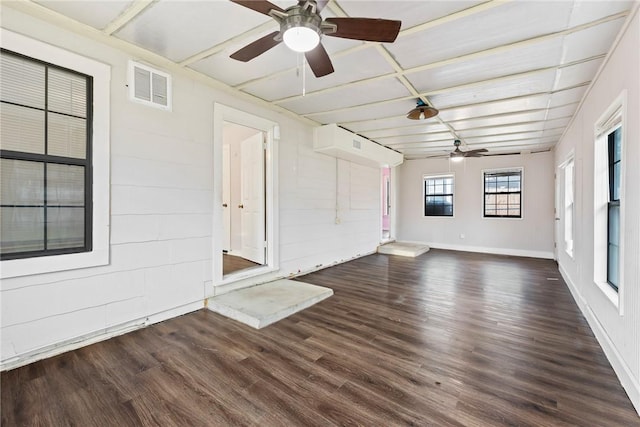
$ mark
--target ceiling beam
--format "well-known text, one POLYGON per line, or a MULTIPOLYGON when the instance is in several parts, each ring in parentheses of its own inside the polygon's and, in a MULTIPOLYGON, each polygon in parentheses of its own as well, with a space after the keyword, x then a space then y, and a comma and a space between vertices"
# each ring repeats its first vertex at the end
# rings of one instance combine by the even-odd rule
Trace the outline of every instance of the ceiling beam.
POLYGON ((107 35, 111 35, 123 27, 157 0, 135 0, 132 5, 128 7, 125 11, 106 26, 102 31, 107 35))
POLYGON ((456 20, 468 17, 494 8, 508 3, 514 0, 492 0, 487 2, 441 17, 425 23, 420 24, 410 28, 400 31, 398 37, 403 37, 427 30, 441 25, 448 24, 456 20))
MULTIPOLYGON (((547 67, 498 77, 492 79, 482 80, 425 92, 418 94, 421 96, 431 96, 457 90, 474 88, 489 83, 495 83, 514 78, 524 77, 564 68, 569 66, 576 65, 605 57, 603 55, 596 56, 573 62, 560 66, 547 67)), ((407 100, 413 98, 408 96, 385 100, 384 101, 372 102, 334 109, 304 114, 307 117, 311 117, 331 113, 348 111, 364 107, 371 106, 382 105, 407 100)), ((580 85, 588 84, 590 82, 582 82, 580 85)), ((544 93, 550 93, 553 91, 541 92, 544 93)), ((522 96, 531 96, 531 94, 522 96)))
MULTIPOLYGON (((578 88, 588 86, 589 82, 585 82, 580 84, 558 90, 540 92, 495 100, 469 104, 464 104, 448 107, 440 111, 447 111, 462 108, 486 106, 493 104, 540 96, 551 95, 578 88)), ((341 125, 365 124, 369 122, 374 123, 378 122, 378 119, 374 119, 370 120, 359 120, 348 122, 341 122, 341 125)), ((376 128, 360 131, 363 132, 374 132, 392 129, 396 129, 396 125, 392 127, 382 128, 376 128)), ((527 109, 525 110, 520 110, 509 113, 501 113, 504 114, 508 114, 523 113, 535 110, 537 109, 527 109)), ((387 118, 389 119, 395 119, 404 117, 404 115, 400 116, 393 116, 387 118)), ((460 119, 464 121, 468 119, 460 119)))
MULTIPOLYGON (((583 24, 561 31, 547 34, 492 48, 438 61, 404 70, 400 68, 398 69, 394 67, 395 73, 386 74, 384 78, 399 78, 406 75, 467 61, 478 59, 489 55, 502 53, 525 47, 529 45, 550 40, 554 38, 561 37, 618 19, 623 18, 628 15, 628 12, 623 12, 583 24)), ((334 91, 343 90, 352 84, 357 83, 365 83, 371 81, 379 80, 382 76, 377 76, 372 78, 360 80, 356 82, 350 82, 311 92, 307 92, 304 96, 309 96, 334 91)), ((275 100, 273 102, 277 104, 302 97, 302 95, 296 95, 275 100)), ((245 85, 243 84, 236 87, 242 89, 245 85)), ((393 60, 396 65, 397 61, 393 60)))
POLYGON ((274 20, 270 19, 262 24, 240 34, 228 39, 221 43, 209 48, 183 60, 178 64, 184 67, 222 51, 228 47, 237 44, 250 37, 255 37, 266 34, 279 25, 274 20))

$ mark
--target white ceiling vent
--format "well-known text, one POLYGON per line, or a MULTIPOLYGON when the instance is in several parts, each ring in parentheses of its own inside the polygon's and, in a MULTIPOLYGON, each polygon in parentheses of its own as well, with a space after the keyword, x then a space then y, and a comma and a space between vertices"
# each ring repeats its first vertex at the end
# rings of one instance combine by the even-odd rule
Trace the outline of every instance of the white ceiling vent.
POLYGON ((133 61, 129 61, 128 80, 129 96, 132 101, 144 104, 169 111, 171 110, 171 76, 168 74, 139 63, 133 61))

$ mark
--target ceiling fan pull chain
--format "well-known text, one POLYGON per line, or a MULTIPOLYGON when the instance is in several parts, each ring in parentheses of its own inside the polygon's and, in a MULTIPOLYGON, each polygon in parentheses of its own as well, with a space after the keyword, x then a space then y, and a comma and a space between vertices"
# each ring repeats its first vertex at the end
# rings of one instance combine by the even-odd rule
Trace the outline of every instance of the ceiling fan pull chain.
POLYGON ((302 84, 303 82, 302 91, 303 98, 306 94, 306 58, 304 54, 301 54, 302 58, 302 84))

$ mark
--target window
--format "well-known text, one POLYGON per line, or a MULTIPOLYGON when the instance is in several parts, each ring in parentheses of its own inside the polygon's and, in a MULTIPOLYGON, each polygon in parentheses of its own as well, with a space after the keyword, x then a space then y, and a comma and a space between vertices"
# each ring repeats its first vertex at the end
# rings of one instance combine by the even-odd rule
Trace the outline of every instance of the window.
POLYGON ((0 197, 1 239, 0 252, 2 260, 91 250, 91 204, 91 165, 88 160, 91 150, 90 140, 91 118, 91 77, 2 50, 0 57, 1 73, 1 111, 2 143, 0 153, 2 183, 0 197))
POLYGON ((0 29, 0 110, 0 234, 0 277, 7 278, 104 265, 109 263, 109 157, 110 66, 5 29, 0 29))
POLYGON ((424 216, 453 216, 453 187, 454 179, 453 175, 442 175, 438 176, 424 176, 424 216))
POLYGON ((495 217, 518 218, 522 218, 522 169, 487 171, 483 172, 484 184, 484 217, 495 217))
POLYGON ((564 233, 565 251, 571 256, 573 256, 574 217, 574 161, 572 157, 565 164, 563 169, 564 171, 564 233))
POLYGON ((626 94, 624 91, 605 112, 595 126, 594 163, 594 282, 619 309, 621 314, 622 307, 619 292, 623 285, 623 278, 621 268, 624 263, 624 213, 625 193, 624 176, 625 160, 624 155, 625 127, 624 123, 626 99, 626 94))
POLYGON ((607 135, 608 155, 608 183, 607 224, 607 283, 617 291, 619 284, 619 270, 620 264, 619 260, 620 244, 620 199, 621 177, 621 137, 622 131, 620 126, 607 135))

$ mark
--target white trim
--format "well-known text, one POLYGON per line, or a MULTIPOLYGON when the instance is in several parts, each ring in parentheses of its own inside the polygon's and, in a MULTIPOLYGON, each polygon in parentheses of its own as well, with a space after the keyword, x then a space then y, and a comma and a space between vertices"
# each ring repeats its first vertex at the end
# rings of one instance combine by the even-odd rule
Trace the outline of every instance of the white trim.
POLYGON ((18 355, 8 359, 4 360, 0 367, 0 371, 9 370, 80 348, 134 331, 165 320, 196 311, 204 307, 203 301, 196 301, 152 315, 105 328, 53 344, 44 346, 18 355))
POLYGON ((278 161, 278 145, 274 134, 279 133, 279 124, 263 118, 227 106, 216 102, 214 106, 213 123, 214 132, 213 151, 213 198, 214 202, 213 215, 213 292, 217 295, 216 287, 239 281, 244 279, 263 276, 279 270, 279 246, 278 161), (265 171, 266 179, 266 216, 267 254, 265 266, 259 267, 229 275, 223 277, 222 254, 222 234, 223 225, 222 190, 222 162, 223 128, 225 121, 234 123, 262 131, 266 134, 266 167, 265 171))
POLYGON ((109 264, 110 190, 110 74, 111 70, 110 66, 51 45, 21 35, 4 29, 0 29, 0 43, 3 48, 43 61, 81 72, 93 77, 93 133, 92 137, 93 195, 93 223, 92 233, 93 251, 74 254, 58 255, 1 261, 0 277, 6 278, 105 265, 109 264))
POLYGON ((561 265, 559 265, 559 271, 569 289, 572 296, 588 323, 597 340, 604 352, 615 373, 626 392, 640 417, 640 381, 634 375, 632 371, 609 337, 604 328, 595 315, 584 298, 561 265))
POLYGON ((574 150, 572 149, 564 162, 558 167, 562 172, 562 199, 561 206, 556 207, 556 215, 560 216, 560 207, 562 210, 562 240, 559 239, 560 236, 555 237, 557 242, 562 241, 563 243, 565 253, 573 260, 575 257, 575 228, 576 217, 575 212, 576 186, 575 161, 574 150), (572 194, 571 213, 571 248, 567 243, 567 223, 566 219, 567 199, 567 167, 571 164, 571 190, 572 194))

